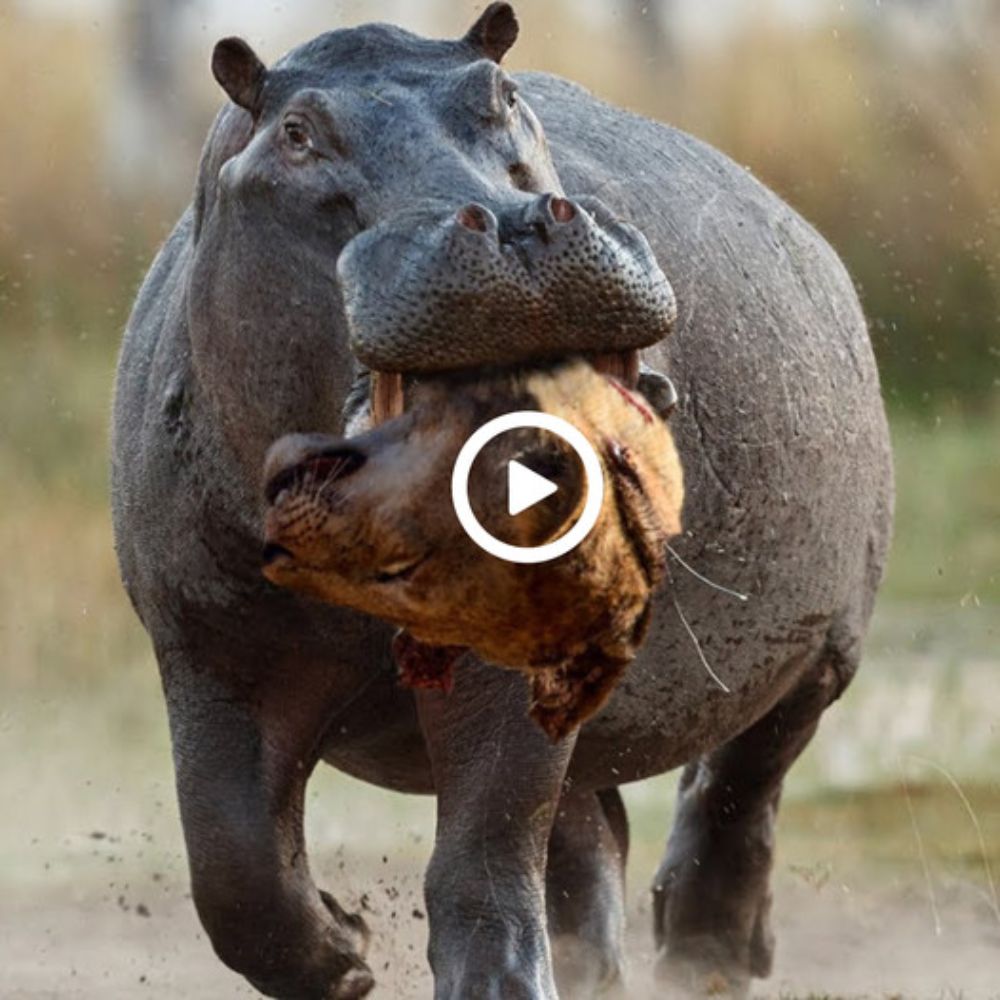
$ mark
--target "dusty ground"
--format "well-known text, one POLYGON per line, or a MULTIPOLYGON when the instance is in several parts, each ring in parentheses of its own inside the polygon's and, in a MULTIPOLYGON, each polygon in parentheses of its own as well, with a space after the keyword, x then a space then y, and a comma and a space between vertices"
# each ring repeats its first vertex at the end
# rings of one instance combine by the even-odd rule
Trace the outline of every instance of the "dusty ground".
MULTIPOLYGON (((793 772, 782 810, 776 871, 776 919, 779 947, 775 976, 756 990, 760 997, 841 997, 1000 1000, 1000 906, 990 883, 1000 880, 1000 713, 998 709, 995 610, 970 604, 941 616, 881 613, 868 662, 846 698, 829 712, 817 738, 793 772)), ((156 674, 143 642, 114 674, 0 689, 0 999, 5 1000, 152 998, 159 1000, 214 1000, 254 994, 216 961, 197 923, 186 885, 186 865, 174 798, 168 738, 156 674)), ((371 959, 379 981, 375 997, 405 999, 431 996, 424 958, 426 928, 420 886, 433 832, 433 801, 381 792, 323 768, 310 785, 306 822, 317 880, 352 908, 365 896, 375 937, 371 959)), ((646 891, 669 825, 675 778, 665 776, 624 789, 632 826, 630 954, 634 998, 658 997, 648 978, 652 954, 646 891)), ((47 661, 49 648, 40 644, 36 656, 47 661)), ((92 656, 101 656, 99 630, 92 656)))
MULTIPOLYGON (((774 978, 758 986, 758 996, 835 996, 977 998, 1000 997, 1000 926, 976 887, 956 884, 937 898, 941 933, 936 933, 924 886, 918 883, 873 888, 829 882, 820 889, 786 871, 781 878, 776 904, 780 951, 774 978)), ((0 995, 19 1000, 138 997, 202 1000, 257 995, 214 959, 181 885, 170 881, 125 886, 110 878, 102 891, 76 895, 43 893, 4 912, 0 932, 4 965, 0 995)), ((417 867, 381 864, 380 860, 351 868, 349 881, 371 885, 371 920, 377 932, 372 958, 380 982, 373 996, 384 998, 426 998, 432 994, 423 956, 427 923, 413 914, 422 911, 417 867)), ((651 950, 645 899, 638 897, 632 907, 630 935, 633 997, 659 997, 648 978, 651 950)))
MULTIPOLYGON (((990 783, 964 786, 969 810, 951 786, 941 783, 792 796, 783 812, 776 876, 776 922, 780 949, 774 977, 757 988, 758 997, 847 997, 1000 1000, 1000 913, 990 876, 1000 868, 1000 787, 990 783)), ((217 961, 198 925, 187 890, 184 855, 166 780, 133 785, 137 777, 126 767, 119 786, 80 781, 86 795, 67 813, 72 797, 50 799, 49 831, 35 818, 30 794, 6 799, 5 889, 0 898, 0 997, 21 999, 142 997, 199 1000, 256 995, 217 961), (93 826, 100 818, 117 817, 116 827, 93 826)), ((424 957, 426 928, 420 885, 433 827, 433 805, 429 800, 390 795, 325 771, 317 778, 310 802, 310 834, 318 880, 351 908, 364 908, 375 934, 371 962, 378 975, 377 998, 426 998, 432 994, 424 957)), ((633 823, 633 852, 630 864, 630 927, 631 995, 641 1000, 659 996, 650 979, 652 952, 646 884, 656 864, 669 815, 672 780, 660 779, 626 790, 633 823)))

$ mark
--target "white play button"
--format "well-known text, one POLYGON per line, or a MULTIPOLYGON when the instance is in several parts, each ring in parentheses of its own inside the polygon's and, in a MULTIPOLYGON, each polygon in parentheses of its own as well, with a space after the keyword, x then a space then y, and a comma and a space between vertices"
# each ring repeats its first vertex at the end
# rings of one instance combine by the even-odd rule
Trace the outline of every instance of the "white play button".
POLYGON ((508 514, 513 516, 518 514, 558 491, 558 486, 516 460, 510 460, 508 464, 508 514))
MULTIPOLYGON (((452 501, 457 518, 469 537, 486 552, 498 558, 520 564, 539 564, 555 559, 569 552, 584 539, 596 524, 601 512, 604 492, 603 468, 594 447, 583 433, 566 420, 554 414, 527 410, 502 414, 478 428, 460 449, 453 468, 451 485, 452 501), (582 463, 586 481, 586 499, 579 517, 569 530, 555 538, 536 546, 518 546, 492 536, 479 521, 472 508, 468 493, 469 479, 473 463, 484 446, 502 433, 530 427, 554 434, 569 444, 582 463)), ((508 513, 514 516, 556 492, 559 486, 515 460, 508 463, 508 513)))

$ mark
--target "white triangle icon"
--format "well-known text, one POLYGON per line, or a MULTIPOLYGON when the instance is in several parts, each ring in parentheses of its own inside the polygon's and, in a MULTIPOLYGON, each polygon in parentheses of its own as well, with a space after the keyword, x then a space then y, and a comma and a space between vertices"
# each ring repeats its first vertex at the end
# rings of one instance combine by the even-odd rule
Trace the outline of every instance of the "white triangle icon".
POLYGON ((510 460, 508 464, 508 513, 513 516, 518 514, 558 491, 557 485, 515 460, 510 460))

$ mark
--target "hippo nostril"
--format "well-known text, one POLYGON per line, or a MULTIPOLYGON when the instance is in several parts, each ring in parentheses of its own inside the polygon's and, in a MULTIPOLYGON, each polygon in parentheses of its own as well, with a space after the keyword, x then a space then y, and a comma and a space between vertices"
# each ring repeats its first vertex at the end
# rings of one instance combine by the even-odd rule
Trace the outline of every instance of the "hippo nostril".
POLYGON ((471 203, 458 210, 456 214, 456 219, 461 226, 473 231, 483 233, 487 232, 489 228, 489 220, 485 209, 475 203, 471 203))
POLYGON ((566 199, 556 196, 551 196, 549 204, 550 211, 556 222, 564 224, 572 221, 577 216, 577 211, 573 203, 566 199))

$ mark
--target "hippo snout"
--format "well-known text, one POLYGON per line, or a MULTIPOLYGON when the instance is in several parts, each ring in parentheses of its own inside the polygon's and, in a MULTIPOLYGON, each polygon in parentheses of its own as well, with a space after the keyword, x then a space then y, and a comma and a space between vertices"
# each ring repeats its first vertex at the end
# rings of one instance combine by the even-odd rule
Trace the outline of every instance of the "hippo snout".
POLYGON ((404 218, 387 220, 354 238, 342 252, 338 264, 352 350, 363 364, 375 370, 402 372, 435 371, 537 360, 584 352, 627 352, 648 346, 668 335, 676 315, 675 297, 644 236, 593 198, 545 194, 512 204, 492 206, 473 200, 443 214, 410 213, 404 218))

